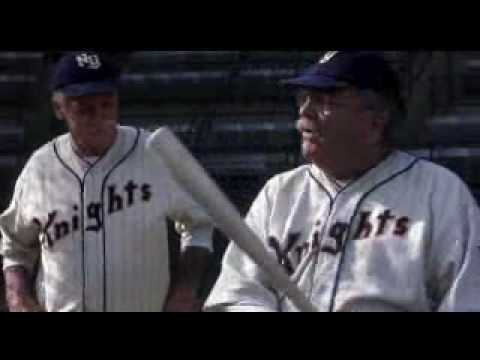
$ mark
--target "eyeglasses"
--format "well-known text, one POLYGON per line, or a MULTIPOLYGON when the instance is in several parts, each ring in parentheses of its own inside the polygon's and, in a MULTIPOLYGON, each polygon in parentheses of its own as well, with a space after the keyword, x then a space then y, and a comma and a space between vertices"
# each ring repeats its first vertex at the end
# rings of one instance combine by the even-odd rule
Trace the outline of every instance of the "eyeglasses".
POLYGON ((334 89, 330 90, 321 91, 303 90, 296 94, 296 104, 299 109, 303 109, 307 104, 312 106, 318 111, 322 113, 328 113, 335 109, 352 106, 350 101, 348 100, 352 98, 351 92, 345 89, 334 89))

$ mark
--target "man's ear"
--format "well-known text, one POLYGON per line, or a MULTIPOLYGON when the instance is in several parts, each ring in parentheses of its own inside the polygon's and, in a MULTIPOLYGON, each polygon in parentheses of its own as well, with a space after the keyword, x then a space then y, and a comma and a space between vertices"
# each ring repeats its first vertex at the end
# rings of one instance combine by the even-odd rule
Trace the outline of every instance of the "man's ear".
POLYGON ((52 99, 52 105, 55 116, 58 120, 64 120, 63 110, 61 102, 61 100, 59 97, 53 96, 52 99))
POLYGON ((389 115, 388 111, 382 111, 384 112, 379 112, 375 114, 375 116, 370 119, 370 129, 368 138, 370 143, 380 143, 384 141, 385 133, 387 129, 389 120, 389 115))

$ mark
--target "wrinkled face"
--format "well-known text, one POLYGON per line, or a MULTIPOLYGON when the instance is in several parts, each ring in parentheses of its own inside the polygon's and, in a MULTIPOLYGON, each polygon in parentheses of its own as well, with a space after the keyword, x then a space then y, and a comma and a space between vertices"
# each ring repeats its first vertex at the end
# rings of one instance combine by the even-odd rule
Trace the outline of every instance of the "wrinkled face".
POLYGON ((54 105, 57 113, 61 118, 65 120, 72 135, 79 148, 86 151, 88 155, 101 155, 114 143, 116 135, 116 128, 118 120, 118 94, 102 94, 97 95, 74 97, 62 97, 54 101, 54 105))
POLYGON ((365 99, 353 88, 335 89, 322 91, 310 90, 301 90, 297 96, 297 104, 299 111, 299 119, 297 123, 297 128, 302 137, 302 148, 303 154, 307 160, 311 161, 320 167, 328 169, 347 167, 355 161, 355 157, 362 156, 381 141, 384 127, 376 119, 374 112, 370 111, 366 105, 365 99))

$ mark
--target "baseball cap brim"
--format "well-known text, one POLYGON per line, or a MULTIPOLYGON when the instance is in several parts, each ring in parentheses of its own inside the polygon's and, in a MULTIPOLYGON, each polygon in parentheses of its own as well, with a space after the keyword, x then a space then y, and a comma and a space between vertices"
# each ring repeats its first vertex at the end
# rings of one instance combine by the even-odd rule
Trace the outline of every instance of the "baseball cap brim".
POLYGON ((339 81, 338 79, 332 77, 317 75, 307 75, 291 79, 284 80, 279 83, 287 87, 298 88, 304 88, 325 89, 338 88, 350 86, 347 82, 343 81, 339 81))
POLYGON ((96 82, 76 84, 69 85, 59 89, 64 95, 69 96, 84 96, 91 95, 106 94, 115 93, 118 89, 118 85, 115 81, 107 80, 109 81, 96 82))

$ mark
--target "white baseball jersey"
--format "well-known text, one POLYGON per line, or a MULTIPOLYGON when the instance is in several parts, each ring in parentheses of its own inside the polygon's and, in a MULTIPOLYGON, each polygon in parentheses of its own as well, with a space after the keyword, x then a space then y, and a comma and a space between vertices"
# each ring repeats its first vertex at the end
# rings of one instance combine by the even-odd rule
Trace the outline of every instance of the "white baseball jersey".
POLYGON ((40 302, 47 311, 161 311, 169 288, 169 265, 166 216, 183 223, 182 246, 194 245, 211 248, 212 227, 206 214, 176 184, 168 170, 146 152, 145 143, 149 133, 143 130, 119 126, 117 139, 112 148, 91 166, 76 154, 70 134, 60 136, 34 153, 18 179, 11 205, 0 217, 0 226, 3 233, 2 248, 5 268, 20 264, 32 272, 38 264, 37 293, 40 302))
MULTIPOLYGON (((267 249, 297 282, 299 287, 320 311, 480 311, 480 216, 477 204, 466 186, 458 177, 446 169, 427 161, 417 159, 403 152, 396 151, 360 178, 338 191, 318 167, 306 165, 275 177, 267 183, 252 206, 246 221, 262 241, 267 249)), ((236 246, 230 245, 225 255, 221 274, 205 306, 206 311, 298 311, 292 303, 272 287, 265 273, 236 246)))

